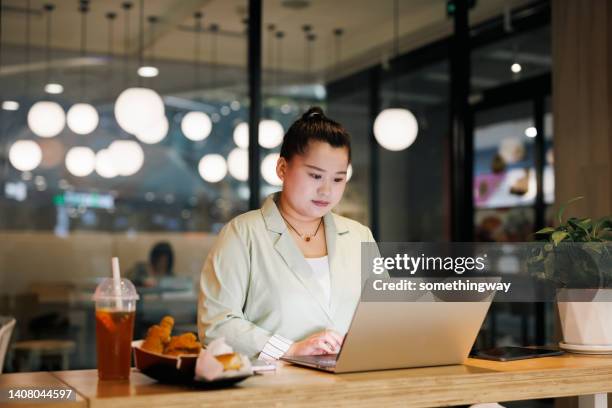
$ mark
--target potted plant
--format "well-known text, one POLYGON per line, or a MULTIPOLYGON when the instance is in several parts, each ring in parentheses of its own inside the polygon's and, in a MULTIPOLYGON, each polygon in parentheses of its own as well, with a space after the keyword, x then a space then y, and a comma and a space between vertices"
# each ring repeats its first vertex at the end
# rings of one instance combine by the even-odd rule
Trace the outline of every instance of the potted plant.
POLYGON ((612 218, 608 216, 595 221, 588 218, 569 218, 564 221, 563 214, 567 205, 584 197, 576 197, 560 207, 557 217, 559 223, 557 227, 547 227, 535 232, 535 239, 543 245, 536 245, 528 261, 530 271, 535 272, 536 276, 552 282, 558 288, 557 300, 563 335, 561 347, 569 351, 585 353, 612 353, 612 218))

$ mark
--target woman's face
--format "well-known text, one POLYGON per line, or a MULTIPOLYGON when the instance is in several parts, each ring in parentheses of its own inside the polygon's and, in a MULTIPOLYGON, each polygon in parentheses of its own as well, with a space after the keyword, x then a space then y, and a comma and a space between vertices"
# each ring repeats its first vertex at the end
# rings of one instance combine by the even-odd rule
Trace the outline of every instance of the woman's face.
POLYGON ((335 207, 341 199, 345 188, 348 164, 348 149, 344 147, 332 147, 329 143, 318 141, 311 141, 304 155, 296 154, 288 161, 281 157, 277 164, 277 174, 283 182, 283 196, 294 210, 304 217, 313 218, 321 217, 335 207))

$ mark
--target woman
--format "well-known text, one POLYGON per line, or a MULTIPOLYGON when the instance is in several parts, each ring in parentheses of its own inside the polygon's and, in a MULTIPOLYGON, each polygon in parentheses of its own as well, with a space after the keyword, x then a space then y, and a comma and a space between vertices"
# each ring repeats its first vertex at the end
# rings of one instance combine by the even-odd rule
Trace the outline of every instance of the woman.
POLYGON ((268 360, 284 356, 338 353, 360 295, 360 243, 373 240, 371 231, 361 224, 330 212, 341 199, 346 185, 347 171, 351 156, 350 137, 343 127, 325 116, 320 108, 313 107, 291 126, 284 138, 276 170, 283 183, 283 190, 268 197, 261 209, 248 212, 233 219, 223 228, 205 263, 201 276, 198 315, 199 337, 206 342, 222 337, 236 350, 251 356, 257 355, 268 360))
POLYGON ((167 242, 158 242, 151 250, 149 254, 149 263, 147 264, 140 262, 134 266, 132 270, 129 274, 134 284, 139 287, 156 287, 159 283, 159 279, 164 277, 173 276, 173 265, 174 255, 171 245, 167 242))

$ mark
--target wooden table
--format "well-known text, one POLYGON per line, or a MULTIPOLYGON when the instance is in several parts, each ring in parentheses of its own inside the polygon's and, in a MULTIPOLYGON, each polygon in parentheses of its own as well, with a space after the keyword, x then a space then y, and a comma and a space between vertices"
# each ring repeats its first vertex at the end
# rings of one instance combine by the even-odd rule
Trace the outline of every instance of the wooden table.
MULTIPOLYGON (((395 370, 335 375, 283 364, 274 372, 252 377, 233 387, 220 390, 200 390, 160 384, 137 372, 133 372, 130 383, 98 382, 96 370, 66 371, 51 373, 54 377, 77 391, 88 403, 88 407, 131 408, 226 406, 311 406, 315 405, 372 406, 411 406, 416 407, 447 406, 487 402, 532 399, 580 395, 581 406, 606 406, 606 392, 612 392, 612 357, 568 355, 504 363, 468 359, 465 365, 395 370)), ((43 373, 3 375, 0 379, 0 387, 13 376, 35 376, 43 373)))

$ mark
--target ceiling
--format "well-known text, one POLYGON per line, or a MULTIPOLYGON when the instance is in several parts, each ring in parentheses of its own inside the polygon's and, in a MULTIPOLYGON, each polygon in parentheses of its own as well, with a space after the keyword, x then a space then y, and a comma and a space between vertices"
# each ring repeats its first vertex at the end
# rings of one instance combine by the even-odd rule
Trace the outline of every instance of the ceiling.
MULTIPOLYGON (((160 20, 153 33, 147 25, 144 37, 146 59, 154 51, 160 76, 143 82, 164 96, 171 125, 169 136, 160 145, 144 146, 147 157, 145 168, 134 177, 127 179, 104 180, 94 174, 84 179, 71 177, 60 163, 69 146, 86 143, 96 151, 105 147, 118 136, 124 136, 112 117, 112 103, 122 89, 135 83, 138 51, 138 12, 132 9, 130 23, 131 31, 126 66, 123 57, 124 50, 122 0, 92 0, 88 18, 88 56, 83 60, 78 53, 80 45, 78 0, 54 0, 57 8, 53 13, 51 76, 65 87, 65 92, 58 98, 66 108, 82 96, 79 85, 81 72, 85 81, 84 99, 93 102, 100 110, 102 123, 94 137, 84 139, 65 130, 59 137, 42 141, 46 162, 33 176, 44 177, 49 187, 47 194, 63 181, 82 191, 95 187, 96 191, 117 191, 120 197, 141 198, 153 190, 161 203, 166 196, 181 198, 244 192, 247 185, 229 180, 220 187, 207 185, 197 175, 197 161, 204 153, 213 152, 227 154, 233 146, 230 133, 237 120, 247 119, 245 107, 227 115, 216 125, 217 133, 201 143, 188 143, 179 130, 182 112, 189 109, 217 112, 235 98, 246 103, 246 57, 245 14, 247 0, 145 0, 145 15, 157 15, 160 20), (213 23, 219 24, 216 64, 212 64, 210 48, 212 37, 208 30, 203 33, 201 86, 194 85, 193 53, 194 46, 193 13, 196 9, 203 11, 205 30, 213 23), (113 58, 108 56, 108 26, 104 15, 111 10, 119 14, 114 24, 113 58)), ((312 85, 345 75, 391 57, 392 0, 312 0, 309 7, 297 10, 285 7, 282 0, 265 0, 263 9, 264 93, 275 84, 284 84, 274 90, 274 95, 290 95, 294 109, 278 118, 286 127, 303 107, 299 102, 325 99, 316 92, 322 88, 312 85), (282 45, 282 69, 270 58, 268 23, 287 33, 282 45), (313 50, 313 67, 311 75, 305 75, 303 24, 311 24, 317 36, 313 50), (345 30, 338 65, 335 60, 333 29, 340 27, 345 30)), ((0 70, 1 94, 18 99, 24 106, 43 95, 42 88, 46 82, 45 45, 45 20, 41 9, 50 0, 30 0, 30 13, 32 26, 30 63, 25 62, 25 0, 2 0, 2 66, 0 70), (26 93, 25 73, 29 79, 29 89, 26 93)), ((527 34, 516 50, 516 42, 498 43, 472 55, 476 61, 472 81, 474 88, 494 86, 512 78, 508 72, 509 63, 518 55, 524 63, 526 74, 531 69, 551 68, 541 44, 549 44, 549 36, 538 34, 536 38, 527 34)), ((445 0, 400 0, 400 53, 451 34, 452 25, 445 12, 445 0)), ((443 103, 448 97, 448 65, 443 62, 398 79, 401 99, 420 107, 443 103)), ((514 7, 524 4, 528 0, 480 0, 470 16, 473 24, 500 14, 506 5, 514 7)), ((11 113, 12 120, 1 127, 2 143, 32 136, 26 127, 26 111, 11 113)), ((362 101, 357 96, 346 102, 358 107, 365 102, 368 93, 362 90, 362 101)), ((391 96, 394 83, 384 81, 382 89, 383 97, 391 96)), ((16 171, 10 177, 20 177, 16 171)), ((9 144, 1 143, 0 150, 9 144)))
MULTIPOLYGON (((281 69, 302 72, 306 70, 303 25, 310 24, 316 37, 312 49, 312 70, 320 77, 336 77, 386 59, 391 55, 393 0, 317 0, 303 1, 309 5, 300 9, 290 8, 284 5, 288 0, 265 0, 263 4, 263 64, 266 69, 277 68, 277 58, 270 55, 278 49, 277 41, 267 28, 270 23, 286 34, 280 45, 282 55, 281 69), (340 27, 345 31, 339 43, 335 39, 333 31, 340 27)), ((145 0, 143 15, 145 19, 143 40, 145 57, 154 52, 157 58, 173 61, 193 61, 195 32, 193 13, 198 10, 203 13, 202 53, 203 61, 210 62, 213 37, 209 30, 211 24, 219 24, 220 30, 216 37, 218 51, 216 61, 222 65, 242 67, 246 65, 246 48, 245 21, 247 0, 145 0), (147 16, 157 16, 159 21, 153 30, 147 20, 147 16)), ((400 51, 405 51, 449 34, 452 29, 452 20, 446 17, 446 0, 399 0, 400 51)), ((115 53, 123 54, 125 50, 125 14, 121 7, 124 0, 92 0, 87 18, 87 49, 94 54, 106 54, 109 49, 109 26, 105 14, 115 11, 118 15, 114 22, 112 48, 115 53)), ((80 46, 80 14, 78 10, 79 0, 55 0, 56 9, 52 14, 51 47, 66 51, 78 51, 80 46)), ((25 41, 26 0, 3 0, 2 40, 5 45, 23 45, 25 41)), ((502 13, 505 7, 518 7, 529 0, 488 0, 478 1, 470 16, 470 22, 474 24, 502 13)), ((45 47, 46 16, 42 6, 50 0, 30 0, 31 42, 34 47, 45 47)), ((130 13, 128 54, 135 58, 139 51, 139 1, 136 0, 130 13)))

